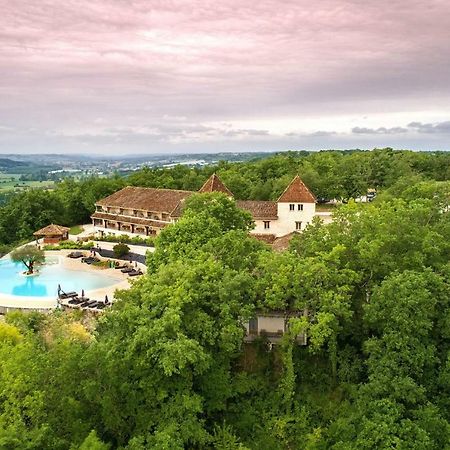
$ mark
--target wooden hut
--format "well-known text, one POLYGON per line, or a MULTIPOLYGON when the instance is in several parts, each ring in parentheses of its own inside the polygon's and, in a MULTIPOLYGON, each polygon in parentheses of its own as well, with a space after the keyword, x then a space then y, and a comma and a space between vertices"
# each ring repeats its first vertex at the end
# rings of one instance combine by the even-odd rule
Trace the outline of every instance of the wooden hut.
POLYGON ((38 239, 42 237, 44 244, 56 244, 63 240, 67 240, 69 235, 69 228, 53 224, 51 224, 35 232, 34 235, 38 239))

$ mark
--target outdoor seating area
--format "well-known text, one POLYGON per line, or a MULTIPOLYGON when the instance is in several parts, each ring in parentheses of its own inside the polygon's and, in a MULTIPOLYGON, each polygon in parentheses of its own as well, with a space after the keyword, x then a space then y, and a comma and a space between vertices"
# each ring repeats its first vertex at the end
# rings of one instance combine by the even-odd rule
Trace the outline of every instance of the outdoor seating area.
POLYGON ((89 310, 95 312, 99 312, 108 307, 111 306, 111 302, 109 300, 107 295, 104 300, 99 300, 91 299, 85 296, 84 290, 82 290, 80 297, 77 292, 64 293, 61 289, 58 296, 58 302, 62 307, 74 309, 78 309, 89 310))
MULTIPOLYGON (((130 262, 121 261, 107 260, 109 267, 114 269, 119 270, 123 273, 131 277, 139 276, 145 273, 139 268, 138 268, 136 262, 133 266, 130 262)), ((87 265, 96 264, 102 261, 98 256, 92 255, 92 251, 88 257, 84 252, 78 251, 73 251, 66 256, 71 259, 81 259, 81 262, 87 264, 87 265)))
POLYGON ((134 276, 138 276, 143 275, 143 274, 142 270, 135 267, 130 266, 126 264, 125 264, 121 266, 116 266, 115 269, 120 269, 122 273, 127 274, 127 275, 132 277, 134 276))
MULTIPOLYGON (((99 300, 85 295, 84 288, 79 295, 77 291, 64 292, 59 285, 57 299, 59 305, 64 308, 87 310, 95 312, 99 312, 111 306, 111 302, 106 294, 104 300, 99 300)), ((143 270, 140 269, 136 263, 114 260, 105 260, 92 255, 86 256, 85 252, 77 251, 73 251, 66 256, 71 259, 79 259, 81 262, 89 265, 103 261, 108 263, 108 268, 117 270, 130 277, 136 277, 144 274, 143 270)))

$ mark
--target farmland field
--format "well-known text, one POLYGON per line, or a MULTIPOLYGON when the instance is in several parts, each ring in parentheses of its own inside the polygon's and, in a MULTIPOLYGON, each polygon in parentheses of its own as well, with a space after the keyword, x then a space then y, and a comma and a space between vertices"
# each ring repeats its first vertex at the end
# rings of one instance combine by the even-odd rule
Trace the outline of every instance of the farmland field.
POLYGON ((0 194, 9 191, 18 190, 16 191, 23 190, 29 188, 42 188, 49 187, 53 186, 54 182, 52 181, 20 181, 20 174, 0 173, 0 194))

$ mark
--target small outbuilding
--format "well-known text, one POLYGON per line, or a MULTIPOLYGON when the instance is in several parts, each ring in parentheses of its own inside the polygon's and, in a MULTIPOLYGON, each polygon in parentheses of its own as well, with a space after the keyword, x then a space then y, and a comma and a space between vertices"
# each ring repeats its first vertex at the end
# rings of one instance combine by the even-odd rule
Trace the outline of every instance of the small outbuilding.
POLYGON ((69 235, 69 228, 59 225, 51 224, 35 232, 34 235, 36 239, 43 238, 44 244, 56 244, 63 240, 67 240, 69 235))

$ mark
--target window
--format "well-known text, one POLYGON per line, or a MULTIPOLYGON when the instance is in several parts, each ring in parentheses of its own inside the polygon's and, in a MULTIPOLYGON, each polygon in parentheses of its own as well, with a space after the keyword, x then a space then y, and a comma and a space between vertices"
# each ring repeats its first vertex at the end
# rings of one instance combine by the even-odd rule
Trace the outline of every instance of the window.
POLYGON ((269 229, 270 227, 270 221, 264 221, 264 229, 269 229))
POLYGON ((258 333, 258 319, 257 317, 255 318, 251 318, 249 321, 249 334, 252 335, 257 335, 258 333))
POLYGON ((303 204, 299 204, 297 205, 298 207, 298 211, 303 211, 303 204))
POLYGON ((295 222, 296 228, 296 230, 301 230, 302 224, 302 222, 301 221, 297 221, 295 222))
POLYGON ((295 204, 290 204, 289 207, 290 211, 294 211, 295 209, 295 204))

